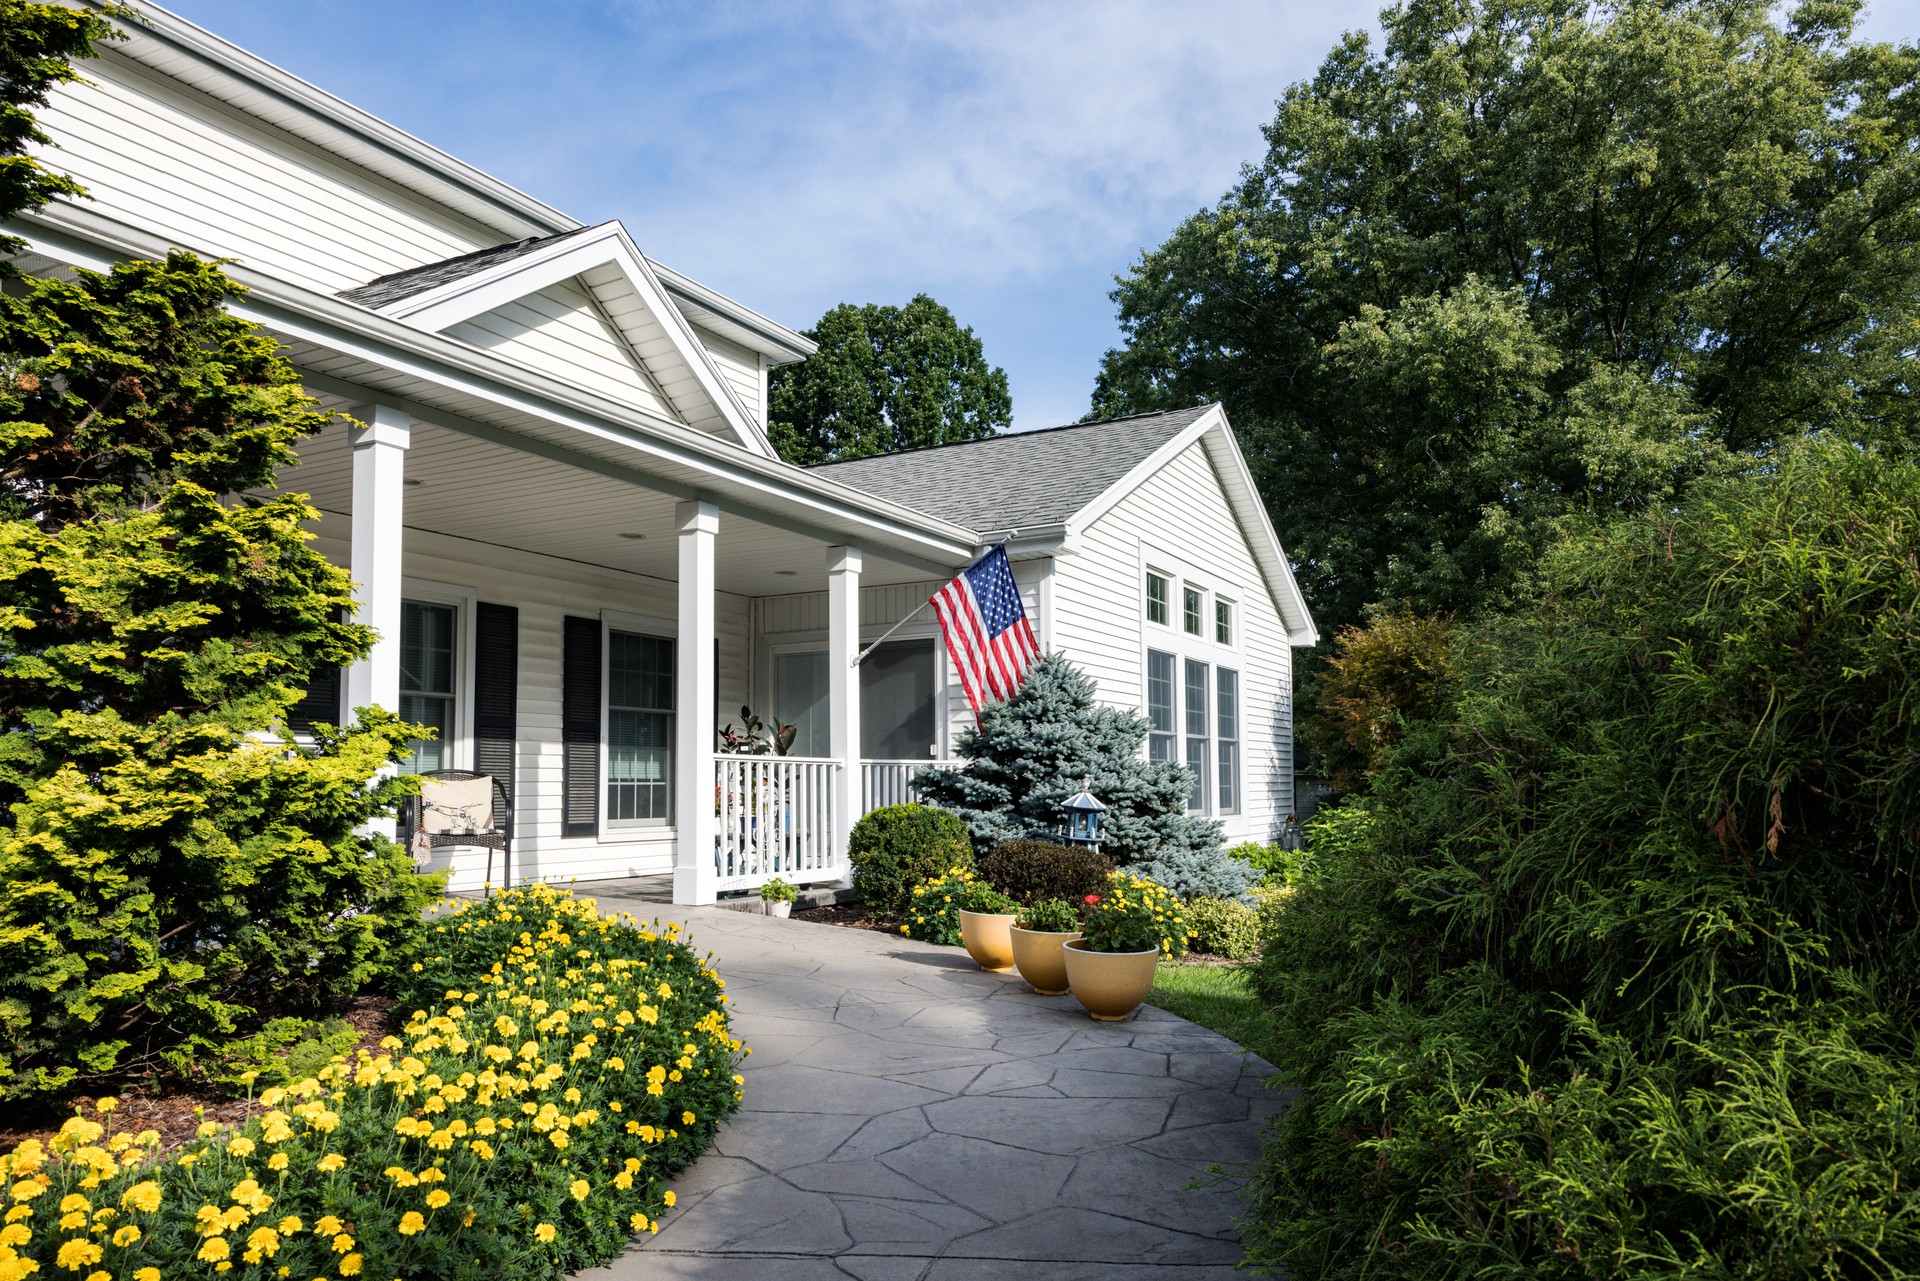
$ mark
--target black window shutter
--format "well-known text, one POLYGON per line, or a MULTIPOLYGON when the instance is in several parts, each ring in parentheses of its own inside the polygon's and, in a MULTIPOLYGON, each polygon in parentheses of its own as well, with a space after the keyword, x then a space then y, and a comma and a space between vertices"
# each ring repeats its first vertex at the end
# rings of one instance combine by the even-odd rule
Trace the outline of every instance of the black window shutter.
POLYGON ((342 722, 341 703, 344 669, 338 666, 329 665, 315 670, 311 677, 309 686, 303 698, 288 710, 289 727, 297 734, 310 735, 314 724, 320 722, 337 725, 342 722))
POLYGON ((514 798, 514 775, 517 716, 518 611, 516 607, 480 602, 475 612, 474 723, 476 770, 500 780, 510 804, 514 798))
POLYGON ((601 726, 602 627, 599 619, 568 616, 564 619, 562 715, 563 762, 563 836, 594 836, 598 833, 599 765, 601 726))

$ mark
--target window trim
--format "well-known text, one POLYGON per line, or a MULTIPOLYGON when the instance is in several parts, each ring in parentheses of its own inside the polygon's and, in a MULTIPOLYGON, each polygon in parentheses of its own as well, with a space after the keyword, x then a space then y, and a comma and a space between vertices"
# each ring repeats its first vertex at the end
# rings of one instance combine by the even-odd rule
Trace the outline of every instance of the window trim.
POLYGON ((1172 630, 1172 599, 1179 586, 1178 576, 1150 565, 1145 568, 1142 578, 1142 616, 1147 624, 1172 630), (1161 602, 1166 617, 1158 620, 1153 618, 1153 600, 1150 583, 1157 578, 1164 586, 1166 590, 1161 602))
MULTIPOLYGON (((402 604, 409 602, 454 608, 453 733, 446 741, 448 748, 442 768, 472 770, 474 757, 473 705, 474 660, 477 590, 468 586, 402 577, 402 604)), ((392 643, 397 647, 401 640, 396 633, 392 643)))
POLYGON ((1139 552, 1140 592, 1144 603, 1146 574, 1168 578, 1170 593, 1181 593, 1190 588, 1201 594, 1200 633, 1189 633, 1184 628, 1184 597, 1170 595, 1169 624, 1140 627, 1138 711, 1150 719, 1148 696, 1148 652, 1168 653, 1174 659, 1173 760, 1187 766, 1187 695, 1184 665, 1190 660, 1208 665, 1207 736, 1208 767, 1202 788, 1204 807, 1187 813, 1242 823, 1247 812, 1248 770, 1245 729, 1247 710, 1247 654, 1240 605, 1246 595, 1233 579, 1203 571, 1200 567, 1142 540, 1139 552), (1237 673, 1236 719, 1242 730, 1236 754, 1234 784, 1238 806, 1230 813, 1219 805, 1218 671, 1225 668, 1237 673), (1233 618, 1230 643, 1219 644, 1215 609, 1226 605, 1233 618), (1181 600, 1180 622, 1173 622, 1172 600, 1181 600))
POLYGON ((1208 604, 1212 594, 1207 587, 1184 575, 1179 582, 1182 604, 1180 633, 1203 643, 1208 638, 1208 604), (1187 607, 1190 597, 1194 607, 1191 614, 1193 626, 1188 627, 1189 613, 1187 607))
POLYGON ((1237 649, 1237 601, 1217 592, 1214 597, 1214 643, 1222 648, 1229 649, 1237 649), (1223 629, 1227 633, 1226 639, 1222 641, 1220 634, 1223 629))
POLYGON ((611 783, 609 766, 611 636, 614 631, 668 640, 674 643, 676 703, 680 662, 678 621, 660 616, 606 609, 600 610, 601 642, 599 684, 600 727, 599 752, 600 772, 597 811, 598 842, 629 843, 639 840, 674 840, 677 827, 675 809, 677 787, 679 707, 674 708, 674 745, 670 759, 674 772, 670 772, 668 783, 668 819, 612 820, 608 792, 611 783))
MULTIPOLYGON (((931 640, 933 644, 936 756, 929 756, 929 761, 950 759, 956 737, 952 717, 968 708, 961 694, 955 669, 936 622, 908 623, 889 634, 887 624, 861 626, 860 643, 863 648, 882 639, 904 641, 931 640)), ((774 653, 829 649, 830 633, 822 629, 804 629, 791 631, 761 633, 757 639, 758 654, 748 704, 764 717, 769 714, 774 701, 774 653)))

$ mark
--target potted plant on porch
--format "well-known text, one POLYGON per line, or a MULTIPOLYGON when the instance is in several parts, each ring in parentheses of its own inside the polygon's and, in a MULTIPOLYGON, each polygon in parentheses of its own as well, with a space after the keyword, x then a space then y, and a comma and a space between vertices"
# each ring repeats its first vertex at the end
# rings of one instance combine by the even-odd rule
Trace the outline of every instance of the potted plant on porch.
POLYGON ((1065 899, 1042 899, 1022 911, 1010 931, 1015 968, 1036 994, 1063 995, 1069 988, 1063 944, 1081 936, 1079 913, 1065 899))
POLYGON ((1015 900, 983 881, 971 880, 961 886, 956 896, 962 943, 971 958, 986 971, 1004 972, 1014 967, 1014 952, 1009 930, 1015 919, 1015 900))
POLYGON ((1161 956, 1175 957, 1184 954, 1188 940, 1186 920, 1179 898, 1152 881, 1122 871, 1111 874, 1105 894, 1087 895, 1082 938, 1064 943, 1065 968, 1072 992, 1095 1020, 1119 1021, 1128 1017, 1144 1002, 1151 989, 1157 962, 1161 956))
POLYGON ((788 918, 797 897, 798 889, 783 879, 777 877, 761 885, 760 894, 765 914, 780 918, 788 918))

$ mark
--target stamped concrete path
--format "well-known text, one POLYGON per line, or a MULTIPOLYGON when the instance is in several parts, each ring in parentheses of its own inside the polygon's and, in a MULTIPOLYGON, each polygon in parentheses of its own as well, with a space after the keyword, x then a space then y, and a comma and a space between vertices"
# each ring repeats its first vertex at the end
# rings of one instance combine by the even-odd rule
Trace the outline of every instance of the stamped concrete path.
POLYGON ((1241 1252, 1235 1229, 1237 1196, 1207 1173, 1208 1165, 1244 1166, 1256 1159, 1263 1125, 1283 1100, 1263 1083, 1271 1068, 1217 1034, 1155 1009, 1121 1025, 1096 1023, 1069 997, 1037 997, 1016 976, 982 973, 962 952, 875 933, 710 909, 668 908, 634 894, 583 884, 606 908, 681 919, 698 949, 712 950, 735 1004, 734 1030, 754 1051, 744 1064, 746 1102, 706 1155, 673 1182, 679 1200, 659 1234, 591 1277, 596 1281, 672 1279, 858 1281, 1227 1281, 1241 1252))

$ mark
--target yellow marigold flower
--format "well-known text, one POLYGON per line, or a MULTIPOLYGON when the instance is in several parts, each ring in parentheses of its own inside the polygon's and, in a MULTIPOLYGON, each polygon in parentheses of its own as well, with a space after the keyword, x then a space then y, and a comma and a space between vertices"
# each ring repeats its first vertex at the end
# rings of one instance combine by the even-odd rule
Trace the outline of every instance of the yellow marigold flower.
POLYGON ((694 1124, 697 1118, 695 1113, 690 1110, 682 1112, 682 1123, 688 1125, 694 1124))
POLYGON ((131 1186, 121 1196, 120 1203, 123 1207, 151 1214, 161 1205, 162 1193, 160 1186, 157 1182, 149 1180, 131 1186))
POLYGON ((96 1270, 88 1275, 85 1281, 112 1281, 111 1274, 104 1270, 96 1270))
POLYGON ((157 1267, 149 1266, 137 1270, 133 1275, 133 1281, 161 1281, 161 1273, 157 1267))
POLYGON ((75 1211, 88 1210, 92 1208, 90 1200, 83 1195, 73 1193, 64 1197, 59 1205, 59 1210, 63 1213, 71 1213, 75 1211))
POLYGON ((642 1213, 634 1213, 630 1218, 629 1222, 631 1230, 637 1232, 645 1230, 649 1222, 646 1215, 642 1213))
POLYGON ((425 1218, 418 1211, 408 1211, 402 1217, 397 1227, 397 1231, 402 1235, 415 1235, 425 1228, 425 1218))
POLYGON ((334 1215, 326 1215, 319 1219, 314 1226, 314 1231, 317 1235, 330 1236, 340 1232, 343 1226, 342 1222, 334 1215))
POLYGON ((337 1153, 327 1153, 316 1164, 316 1168, 323 1173, 331 1173, 342 1169, 346 1163, 344 1157, 337 1153))
POLYGON ((419 1182, 424 1184, 444 1181, 446 1177, 445 1172, 438 1168, 428 1168, 422 1170, 418 1176, 419 1182))
POLYGON ((276 1152, 269 1158, 268 1165, 269 1170, 277 1172, 286 1170, 290 1160, 285 1152, 276 1152))
POLYGON ((11 1248, 26 1244, 31 1238, 31 1230, 26 1224, 15 1222, 0 1228, 0 1248, 11 1248))
POLYGON ((666 1190, 663 1195, 664 1204, 670 1207, 675 1206, 677 1199, 676 1194, 671 1190, 666 1190))
POLYGON ((448 1193, 441 1189, 436 1188, 427 1194, 426 1203, 430 1209, 438 1209, 448 1204, 451 1198, 448 1193))
POLYGON ((288 1215, 281 1220, 277 1226, 279 1231, 285 1235, 291 1235, 304 1230, 304 1223, 298 1216, 288 1215))
POLYGON ((197 1256, 201 1261, 215 1262, 227 1259, 230 1254, 230 1247, 225 1237, 209 1237, 201 1246, 197 1256))
POLYGON ((243 1158, 249 1155, 254 1151, 256 1146, 253 1140, 245 1136, 236 1136, 227 1144, 226 1149, 229 1155, 239 1158, 243 1158))
POLYGON ((621 1190, 626 1190, 631 1188, 633 1181, 633 1176, 624 1170, 614 1176, 614 1186, 621 1190))
POLYGON ((363 1260, 361 1255, 357 1253, 350 1253, 341 1260, 339 1267, 340 1275, 350 1277, 359 1274, 363 1265, 363 1260))
POLYGON ((11 1190, 11 1196, 17 1201, 29 1201, 39 1196, 45 1189, 47 1185, 37 1179, 28 1179, 15 1183, 11 1190))
POLYGON ((334 1253, 347 1254, 353 1250, 356 1241, 351 1235, 344 1233, 337 1233, 332 1237, 331 1246, 334 1253))
POLYGON ((589 1182, 583 1179, 576 1179, 570 1185, 569 1191, 577 1201, 583 1201, 589 1194, 591 1190, 589 1182))
POLYGON ((534 1232, 536 1239, 542 1243, 550 1243, 555 1239, 556 1229, 552 1224, 542 1222, 535 1227, 534 1232))
POLYGON ((77 1272, 84 1267, 88 1267, 100 1261, 104 1250, 98 1245, 84 1239, 73 1239, 62 1244, 55 1259, 60 1267, 77 1272))
POLYGON ((569 1143, 569 1139, 564 1130, 554 1129, 547 1136, 552 1145, 558 1150, 565 1150, 569 1143))
POLYGON ((139 1240, 142 1234, 139 1227, 129 1224, 116 1229, 111 1239, 114 1246, 123 1248, 139 1240))
POLYGON ((265 1256, 270 1257, 277 1253, 280 1237, 278 1232, 273 1227, 260 1227, 250 1234, 247 1244, 250 1251, 256 1251, 265 1256))
POLYGON ((60 1229, 71 1230, 83 1227, 87 1221, 86 1213, 75 1211, 62 1216, 57 1223, 60 1229))

